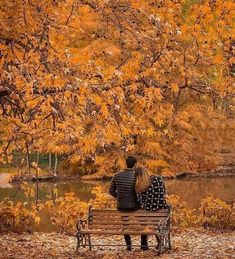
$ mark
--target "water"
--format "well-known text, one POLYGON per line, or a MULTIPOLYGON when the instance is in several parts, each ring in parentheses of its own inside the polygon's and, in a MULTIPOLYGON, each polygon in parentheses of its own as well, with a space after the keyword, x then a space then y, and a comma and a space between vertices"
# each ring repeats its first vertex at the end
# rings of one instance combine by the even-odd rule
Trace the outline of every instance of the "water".
MULTIPOLYGON (((202 178, 192 179, 170 180, 166 180, 167 193, 171 195, 173 194, 180 196, 183 200, 187 202, 189 208, 198 208, 202 199, 211 194, 220 199, 229 203, 232 203, 235 198, 235 177, 222 177, 218 178, 202 178)), ((104 185, 107 189, 110 183, 106 181, 102 182, 92 182, 70 181, 64 181, 66 182, 50 183, 39 183, 39 196, 40 200, 55 199, 57 194, 52 190, 57 189, 58 191, 58 196, 62 196, 67 192, 74 192, 84 201, 88 201, 95 196, 91 192, 94 186, 104 185)), ((12 197, 16 201, 20 201, 24 202, 28 200, 24 195, 23 191, 19 190, 17 186, 13 186, 8 183, 8 173, 0 173, 0 201, 7 197, 12 197)), ((45 209, 42 213, 42 222, 38 230, 43 231, 52 231, 54 230, 49 221, 49 217, 50 211, 45 209)), ((35 183, 31 185, 35 187, 35 183)))

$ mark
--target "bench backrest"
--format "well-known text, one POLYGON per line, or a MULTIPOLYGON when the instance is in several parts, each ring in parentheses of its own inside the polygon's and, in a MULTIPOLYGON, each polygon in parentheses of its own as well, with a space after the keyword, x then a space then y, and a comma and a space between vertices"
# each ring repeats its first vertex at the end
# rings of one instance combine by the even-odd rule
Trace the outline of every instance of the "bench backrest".
POLYGON ((125 212, 116 210, 106 209, 94 209, 90 206, 88 216, 88 225, 89 229, 97 229, 118 230, 122 229, 135 230, 154 230, 158 227, 160 222, 168 220, 169 222, 169 209, 164 209, 153 212, 143 210, 139 210, 131 212, 125 212))

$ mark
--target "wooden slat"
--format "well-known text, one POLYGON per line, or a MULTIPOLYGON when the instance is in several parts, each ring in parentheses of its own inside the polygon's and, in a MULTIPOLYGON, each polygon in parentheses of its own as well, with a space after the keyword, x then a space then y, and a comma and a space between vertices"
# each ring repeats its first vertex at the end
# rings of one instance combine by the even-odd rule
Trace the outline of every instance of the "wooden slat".
POLYGON ((89 220, 106 221, 111 221, 109 222, 118 221, 144 221, 142 222, 146 221, 159 220, 164 220, 168 218, 169 217, 162 216, 164 217, 135 217, 131 216, 133 217, 128 216, 124 217, 100 217, 94 216, 96 217, 89 217, 89 220))
POLYGON ((150 229, 152 230, 157 228, 156 226, 150 225, 146 226, 130 225, 114 226, 116 225, 110 226, 112 225, 105 226, 105 228, 102 226, 95 225, 91 225, 87 228, 92 229, 100 229, 104 230, 109 229, 116 229, 122 231, 120 230, 126 229, 133 230, 137 230, 142 231, 140 230, 150 229))
POLYGON ((91 210, 92 213, 97 214, 109 214, 116 215, 114 214, 122 215, 126 214, 127 215, 134 215, 132 214, 137 215, 147 215, 151 214, 155 215, 160 214, 167 214, 169 213, 168 210, 149 211, 145 211, 141 210, 134 211, 128 212, 130 211, 114 211, 116 210, 112 211, 113 210, 108 211, 104 210, 105 211, 100 210, 100 211, 95 210, 91 210))
POLYGON ((93 209, 90 211, 94 212, 107 213, 127 213, 131 214, 138 213, 154 213, 152 214, 156 213, 169 212, 169 210, 167 209, 162 209, 155 211, 148 211, 141 209, 133 211, 123 211, 112 209, 93 209))
POLYGON ((106 231, 107 230, 113 229, 114 231, 114 228, 117 232, 120 231, 124 230, 141 231, 151 230, 155 230, 159 229, 155 226, 156 227, 150 226, 118 226, 120 227, 114 226, 108 226, 104 228, 100 226, 94 226, 92 225, 87 228, 94 230, 95 229, 106 231))
POLYGON ((105 228, 105 225, 158 225, 161 221, 162 220, 157 220, 155 221, 116 221, 112 222, 98 221, 89 221, 89 224, 98 225, 103 225, 105 228))
POLYGON ((147 220, 141 220, 134 218, 136 219, 124 220, 112 220, 114 221, 110 220, 105 220, 99 219, 89 220, 89 223, 101 224, 105 225, 120 224, 125 224, 123 223, 128 224, 126 223, 131 224, 135 224, 137 223, 142 224, 140 223, 145 224, 153 224, 157 223, 161 221, 165 221, 166 219, 167 218, 162 218, 147 220))
POLYGON ((133 231, 129 230, 131 231, 126 230, 122 231, 104 230, 94 230, 90 229, 88 230, 83 230, 82 233, 87 234, 105 234, 122 235, 128 234, 131 235, 145 235, 143 234, 150 235, 154 235, 158 232, 156 231, 149 230, 143 231, 145 230, 137 231, 133 231))
POLYGON ((139 227, 131 227, 133 228, 127 227, 119 228, 115 228, 112 226, 108 226, 108 227, 104 229, 105 228, 95 227, 89 227, 90 230, 98 230, 106 232, 104 231, 110 231, 112 230, 116 232, 125 231, 133 231, 131 232, 135 231, 137 232, 146 231, 155 231, 159 230, 156 228, 146 227, 147 228, 139 227))
POLYGON ((105 229, 103 226, 95 225, 89 225, 88 228, 91 229, 104 229, 102 230, 111 229, 118 229, 122 230, 122 229, 126 228, 134 230, 134 229, 143 230, 146 228, 153 229, 157 229, 158 227, 158 225, 148 225, 144 226, 132 225, 125 225, 127 226, 123 225, 121 226, 113 225, 113 226, 111 225, 105 226, 105 229))
POLYGON ((162 216, 167 216, 169 214, 168 211, 149 212, 144 211, 132 212, 127 212, 111 211, 113 210, 107 211, 106 210, 102 211, 92 210, 90 214, 91 216, 95 216, 99 215, 103 216, 105 215, 109 215, 114 217, 115 216, 141 216, 148 217, 155 216, 153 217, 162 216))
POLYGON ((116 215, 118 216, 106 215, 90 215, 89 218, 92 219, 100 219, 109 220, 107 219, 114 220, 118 220, 122 219, 120 220, 136 219, 136 218, 140 220, 145 220, 150 219, 150 220, 154 219, 163 218, 167 218, 168 216, 169 215, 164 215, 152 216, 154 215, 148 216, 142 216, 136 215, 124 216, 116 215))
POLYGON ((164 215, 163 214, 157 215, 152 214, 146 215, 134 215, 136 214, 128 215, 118 215, 102 214, 104 215, 98 214, 99 215, 95 214, 90 214, 90 217, 94 217, 107 218, 129 218, 133 217, 144 218, 153 218, 164 217, 168 217, 168 214, 164 215))
POLYGON ((113 218, 120 217, 118 218, 123 217, 141 217, 139 218, 144 217, 155 217, 153 218, 162 217, 166 217, 170 214, 154 214, 156 215, 152 214, 129 214, 131 215, 125 214, 90 214, 91 217, 106 217, 113 218))
POLYGON ((154 220, 158 220, 167 219, 167 216, 156 217, 152 216, 147 217, 143 216, 119 216, 115 217, 109 216, 100 216, 94 215, 96 216, 90 216, 89 219, 92 220, 110 221, 129 220, 137 220, 142 221, 151 220, 149 221, 154 220))
POLYGON ((101 223, 99 222, 89 222, 89 225, 93 225, 100 226, 104 228, 106 227, 104 226, 121 226, 125 225, 126 227, 126 225, 135 226, 146 226, 150 225, 154 226, 158 226, 161 221, 156 221, 154 222, 113 222, 115 223, 105 222, 101 223))
POLYGON ((111 222, 109 223, 116 222, 124 222, 122 221, 129 222, 133 221, 146 222, 163 221, 167 219, 167 217, 127 217, 123 218, 119 217, 115 218, 111 217, 91 217, 90 216, 89 221, 106 222, 111 222))

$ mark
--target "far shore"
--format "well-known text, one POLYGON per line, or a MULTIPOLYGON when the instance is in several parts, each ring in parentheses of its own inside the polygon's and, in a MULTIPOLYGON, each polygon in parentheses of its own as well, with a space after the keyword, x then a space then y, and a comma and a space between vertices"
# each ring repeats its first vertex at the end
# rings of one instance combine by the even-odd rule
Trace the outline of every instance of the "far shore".
MULTIPOLYGON (((10 181, 12 184, 17 183, 23 180, 23 181, 30 182, 48 182, 67 181, 71 180, 98 181, 111 180, 113 176, 114 175, 100 175, 96 173, 94 173, 95 174, 81 176, 77 175, 62 175, 58 174, 57 176, 49 175, 45 175, 36 177, 35 175, 31 175, 23 178, 17 176, 13 177, 10 181)), ((201 178, 205 178, 226 177, 234 177, 235 175, 235 167, 226 167, 228 168, 223 168, 218 170, 207 172, 184 172, 176 175, 168 176, 162 176, 164 180, 177 179, 182 179, 201 178)))

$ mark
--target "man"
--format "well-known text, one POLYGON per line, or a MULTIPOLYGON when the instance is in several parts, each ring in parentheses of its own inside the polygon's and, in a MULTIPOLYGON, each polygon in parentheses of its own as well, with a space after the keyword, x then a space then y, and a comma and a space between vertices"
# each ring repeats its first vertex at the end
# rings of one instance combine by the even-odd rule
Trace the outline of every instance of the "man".
MULTIPOLYGON (((137 210, 140 208, 138 203, 137 201, 137 197, 135 191, 135 168, 137 161, 137 159, 133 156, 128 156, 126 159, 126 164, 127 168, 120 172, 114 175, 110 187, 109 192, 113 197, 117 198, 117 209, 123 211, 132 211, 137 210)), ((130 235, 124 235, 125 241, 126 241, 127 251, 131 251, 131 239, 130 235)), ((147 242, 146 238, 141 236, 141 247, 142 247, 146 246, 145 242, 147 242)))

